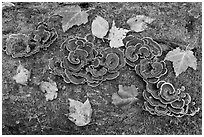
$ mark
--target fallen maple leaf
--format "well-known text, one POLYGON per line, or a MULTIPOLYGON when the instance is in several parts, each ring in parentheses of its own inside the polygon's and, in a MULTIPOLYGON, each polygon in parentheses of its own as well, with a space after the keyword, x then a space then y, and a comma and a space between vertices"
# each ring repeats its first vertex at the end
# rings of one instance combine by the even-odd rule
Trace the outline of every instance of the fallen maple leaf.
POLYGON ((70 6, 64 7, 59 10, 55 12, 55 15, 59 15, 63 17, 62 22, 62 28, 64 32, 66 31, 75 25, 79 25, 78 26, 82 24, 86 24, 88 22, 88 18, 89 14, 84 11, 81 11, 81 8, 77 5, 75 6, 70 6))
POLYGON ((98 16, 93 20, 91 28, 92 32, 93 35, 99 38, 103 38, 107 33, 109 29, 109 24, 105 19, 100 16, 98 16))
POLYGON ((92 110, 91 105, 89 101, 89 99, 88 99, 83 103, 69 98, 70 104, 69 108, 69 112, 70 112, 68 116, 69 120, 70 120, 76 124, 78 126, 84 126, 88 124, 91 120, 92 110))
POLYGON ((138 88, 135 87, 135 85, 127 86, 125 86, 119 85, 119 90, 118 92, 113 94, 112 97, 112 103, 115 105, 119 106, 123 106, 127 105, 132 104, 138 100, 136 97, 138 94, 138 88))
POLYGON ((111 27, 108 39, 110 40, 110 47, 117 48, 123 46, 124 46, 123 41, 122 41, 126 36, 127 32, 131 31, 126 29, 121 28, 117 28, 115 25, 115 21, 113 21, 112 25, 112 29, 111 27))
POLYGON ((143 31, 148 27, 147 24, 149 24, 155 20, 155 19, 142 15, 136 15, 138 16, 128 19, 127 23, 130 27, 130 29, 136 31, 134 32, 139 32, 143 31))
POLYGON ((190 50, 181 50, 179 47, 169 52, 168 53, 165 58, 164 60, 168 60, 172 62, 173 62, 174 72, 175 70, 176 76, 176 77, 183 72, 189 67, 193 68, 195 71, 197 67, 197 60, 195 56, 194 56, 192 51, 190 50))

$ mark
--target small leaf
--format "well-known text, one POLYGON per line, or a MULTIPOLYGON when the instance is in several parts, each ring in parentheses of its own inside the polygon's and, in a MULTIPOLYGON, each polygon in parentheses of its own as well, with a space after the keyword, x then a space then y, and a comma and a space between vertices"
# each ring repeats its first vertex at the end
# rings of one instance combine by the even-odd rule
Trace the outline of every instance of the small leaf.
POLYGON ((69 112, 69 116, 68 118, 78 126, 84 126, 88 124, 88 122, 89 124, 91 120, 92 110, 91 105, 89 101, 89 99, 88 99, 83 103, 69 98, 70 103, 69 110, 70 114, 69 112))
POLYGON ((91 28, 92 32, 93 35, 97 37, 102 39, 107 33, 109 29, 109 25, 107 21, 103 18, 100 16, 98 16, 93 20, 91 28))
POLYGON ((127 86, 125 86, 119 85, 119 89, 118 93, 121 97, 125 98, 129 98, 136 97, 138 94, 138 87, 137 89, 135 85, 127 86))
POLYGON ((52 81, 48 82, 42 82, 40 86, 40 89, 45 93, 46 101, 52 100, 57 98, 57 92, 58 90, 56 82, 52 81))
POLYGON ((155 19, 142 15, 136 15, 138 16, 128 19, 127 23, 130 27, 130 29, 136 31, 134 32, 139 32, 144 31, 148 26, 146 25, 152 23, 155 19))
POLYGON ((20 64, 17 69, 17 73, 14 77, 13 75, 13 78, 16 82, 17 83, 24 85, 26 85, 28 80, 30 77, 30 71, 29 71, 26 69, 20 64))
POLYGON ((76 6, 69 6, 61 8, 59 11, 56 11, 55 15, 59 15, 63 17, 62 22, 62 28, 65 33, 68 29, 69 29, 75 25, 79 25, 78 26, 82 24, 86 24, 88 22, 88 18, 89 14, 84 11, 81 11, 81 9, 78 5, 76 6))
POLYGON ((124 87, 121 85, 119 85, 119 90, 118 92, 113 94, 112 97, 112 103, 117 106, 123 106, 132 104, 138 100, 136 97, 138 94, 138 88, 135 87, 135 85, 128 86, 124 86, 124 87))
POLYGON ((165 58, 165 60, 169 60, 169 61, 173 62, 174 72, 175 70, 176 76, 176 77, 183 72, 189 67, 193 68, 195 71, 197 67, 197 60, 195 56, 194 56, 192 51, 190 50, 181 50, 179 47, 177 48, 172 51, 168 52, 168 53, 165 58))
POLYGON ((131 31, 126 29, 121 28, 117 28, 115 25, 115 21, 113 21, 112 26, 111 30, 110 28, 109 38, 108 38, 110 41, 110 47, 117 48, 123 46, 124 46, 123 41, 122 41, 126 36, 127 32, 131 31))

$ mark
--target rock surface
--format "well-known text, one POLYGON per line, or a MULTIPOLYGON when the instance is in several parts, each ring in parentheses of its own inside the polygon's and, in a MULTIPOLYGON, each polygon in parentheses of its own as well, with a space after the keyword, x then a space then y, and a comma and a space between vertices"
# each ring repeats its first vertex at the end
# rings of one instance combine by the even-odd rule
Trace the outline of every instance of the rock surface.
MULTIPOLYGON (((193 103, 188 106, 194 111, 197 107, 202 108, 202 43, 201 39, 202 35, 202 11, 201 13, 202 3, 195 2, 164 3, 160 2, 154 3, 142 3, 140 2, 128 3, 57 3, 29 2, 25 3, 17 2, 13 2, 11 6, 5 6, 2 10, 2 78, 2 134, 7 135, 105 135, 173 135, 177 134, 188 135, 202 135, 202 109, 193 116, 187 116, 179 118, 166 116, 162 117, 153 115, 143 110, 143 106, 144 98, 141 96, 146 85, 144 81, 133 70, 126 66, 120 70, 120 74, 116 79, 104 81, 98 87, 91 87, 86 84, 80 84, 78 85, 64 82, 63 76, 59 75, 63 71, 58 71, 59 76, 49 68, 49 59, 56 57, 55 67, 62 65, 58 62, 58 58, 61 58, 60 45, 69 37, 83 37, 91 32, 91 24, 95 17, 95 15, 99 15, 103 17, 109 22, 115 21, 115 25, 119 28, 129 29, 127 20, 137 15, 145 15, 155 19, 145 30, 139 33, 129 32, 138 37, 150 37, 155 41, 161 45, 165 45, 164 55, 170 50, 178 47, 183 48, 190 44, 193 47, 194 55, 197 59, 197 70, 188 69, 176 78, 170 61, 166 63, 168 71, 165 76, 164 80, 174 84, 175 88, 185 87, 185 92, 190 95, 193 103), (54 39, 48 47, 44 47, 30 57, 13 58, 5 53, 5 39, 11 34, 16 34, 21 33, 29 35, 33 32, 40 35, 35 35, 34 39, 38 39, 38 42, 44 43, 45 39, 40 39, 37 37, 46 35, 46 30, 51 30, 49 34, 49 38, 54 39), (89 22, 80 26, 74 26, 65 33, 62 29, 61 16, 53 16, 57 8, 70 4, 76 4, 89 14, 89 22), (88 98, 93 109, 91 121, 88 125, 80 127, 76 125, 65 116, 69 110, 69 98, 83 102, 88 98), (139 100, 129 108, 122 109, 112 104, 112 95, 118 91, 118 85, 130 86, 131 85, 137 85, 138 91, 137 97, 139 100), (48 81, 51 79, 56 82, 58 91, 57 98, 50 101, 46 101, 44 93, 40 90, 39 85, 42 82, 48 81), (24 75, 26 71, 19 71, 16 74, 16 68, 19 64, 19 60, 23 64, 25 64, 25 68, 31 72, 30 81, 26 80, 28 75, 24 75), (46 22, 47 25, 43 31, 34 31, 40 22, 46 22), (15 81, 11 78, 15 75, 15 81), (58 38, 54 33, 58 33, 58 38)), ((104 48, 110 47, 107 40, 95 39, 95 48, 100 51, 104 48)), ((35 49, 35 45, 31 42, 31 48, 35 49)), ((161 58, 166 57, 161 54, 161 58)))

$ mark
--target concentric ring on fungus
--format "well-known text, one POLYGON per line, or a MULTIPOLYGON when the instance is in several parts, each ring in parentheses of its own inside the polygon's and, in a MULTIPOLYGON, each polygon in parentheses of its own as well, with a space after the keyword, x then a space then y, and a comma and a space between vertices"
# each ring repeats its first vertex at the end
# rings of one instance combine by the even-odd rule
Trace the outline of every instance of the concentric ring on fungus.
POLYGON ((196 113, 198 111, 196 110, 193 112, 189 112, 189 105, 191 101, 191 96, 187 93, 181 93, 181 90, 183 89, 175 89, 173 85, 170 83, 164 81, 160 81, 157 83, 151 83, 147 82, 146 90, 143 92, 143 96, 145 100, 144 105, 144 109, 154 115, 163 116, 167 116, 182 117, 186 115, 191 115, 196 113))

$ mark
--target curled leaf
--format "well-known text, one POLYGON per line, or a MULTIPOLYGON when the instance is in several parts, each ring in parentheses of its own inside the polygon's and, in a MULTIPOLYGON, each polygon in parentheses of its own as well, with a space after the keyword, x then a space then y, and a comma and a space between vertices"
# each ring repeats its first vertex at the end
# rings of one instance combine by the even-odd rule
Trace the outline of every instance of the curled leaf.
POLYGON ((17 83, 24 85, 26 85, 28 80, 30 77, 30 71, 29 71, 26 69, 20 64, 17 68, 17 73, 14 77, 13 75, 13 78, 16 82, 17 83))
POLYGON ((121 28, 117 28, 115 25, 115 21, 113 21, 112 26, 111 30, 110 28, 109 38, 108 38, 110 41, 110 47, 117 48, 123 46, 124 46, 123 41, 123 40, 126 36, 127 32, 131 31, 126 29, 121 28))
POLYGON ((125 86, 119 85, 119 90, 118 92, 113 94, 112 97, 112 103, 117 106, 123 106, 132 104, 138 100, 136 97, 138 94, 138 88, 135 87, 135 85, 127 86, 125 86))
POLYGON ((55 15, 59 15, 63 17, 62 22, 62 28, 64 32, 66 31, 75 25, 79 25, 78 26, 82 24, 86 24, 88 22, 88 18, 89 14, 84 11, 81 11, 81 9, 78 5, 76 6, 68 6, 64 7, 57 11, 56 11, 55 15))
POLYGON ((197 60, 195 56, 193 55, 193 51, 187 50, 181 50, 179 47, 167 53, 166 58, 165 56, 165 60, 169 60, 169 61, 173 62, 174 72, 175 70, 176 76, 176 77, 183 72, 189 67, 193 68, 195 71, 197 67, 197 60))
POLYGON ((45 93, 46 101, 52 100, 57 98, 57 92, 58 90, 56 82, 52 81, 48 82, 42 82, 40 86, 40 89, 45 93))
POLYGON ((92 32, 93 35, 99 38, 103 38, 107 33, 109 29, 109 25, 107 21, 103 18, 100 16, 98 16, 93 20, 91 28, 92 32))
POLYGON ((138 16, 128 19, 127 23, 130 27, 130 29, 135 31, 138 32, 144 31, 148 26, 146 25, 152 23, 155 19, 142 15, 136 15, 138 16))
POLYGON ((69 112, 69 116, 68 118, 78 126, 84 126, 88 124, 91 120, 92 110, 91 105, 89 101, 89 99, 88 99, 83 103, 69 98, 70 103, 69 110, 70 114, 69 112))

